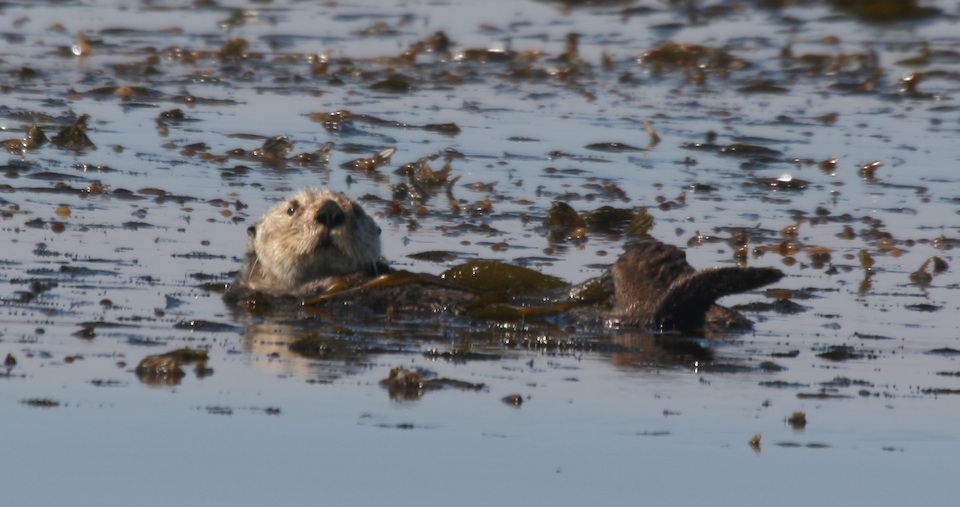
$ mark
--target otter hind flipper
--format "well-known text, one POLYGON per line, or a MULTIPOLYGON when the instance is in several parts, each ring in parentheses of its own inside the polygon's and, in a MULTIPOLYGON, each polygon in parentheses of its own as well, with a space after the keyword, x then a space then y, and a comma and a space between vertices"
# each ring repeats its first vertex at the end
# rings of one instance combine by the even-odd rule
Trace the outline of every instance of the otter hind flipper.
POLYGON ((703 270, 681 277, 672 284, 651 315, 651 322, 655 325, 670 328, 693 328, 702 327, 707 313, 720 297, 756 289, 780 280, 784 275, 780 270, 772 268, 736 267, 724 267, 703 270))
POLYGON ((632 326, 691 329, 703 327, 707 313, 720 297, 754 289, 777 281, 784 276, 782 272, 774 268, 728 267, 697 271, 687 263, 684 252, 677 247, 654 240, 649 240, 634 245, 615 262, 611 269, 615 284, 616 312, 617 320, 623 325, 632 326))

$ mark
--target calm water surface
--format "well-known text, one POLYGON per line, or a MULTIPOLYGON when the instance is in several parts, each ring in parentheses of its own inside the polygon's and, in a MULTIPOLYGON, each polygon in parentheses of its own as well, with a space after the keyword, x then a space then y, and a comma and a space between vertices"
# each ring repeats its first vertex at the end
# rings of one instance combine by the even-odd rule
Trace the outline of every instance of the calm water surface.
POLYGON ((960 332, 957 325, 958 159, 960 52, 957 5, 927 1, 887 22, 820 2, 610 2, 584 7, 558 2, 271 2, 65 1, 0 3, 0 138, 17 140, 35 123, 51 138, 85 113, 91 148, 30 147, 8 142, 0 178, 0 228, 5 238, 0 269, 0 355, 11 358, 0 379, 4 439, 0 494, 9 505, 323 504, 518 505, 694 505, 923 505, 949 502, 960 437, 960 332), (540 323, 465 322, 424 316, 354 323, 323 312, 257 317, 232 312, 208 286, 231 280, 246 244, 246 229, 269 207, 302 186, 327 186, 361 199, 383 228, 384 250, 395 266, 439 274, 449 263, 478 257, 520 263, 576 283, 598 274, 622 252, 623 230, 587 231, 585 240, 551 241, 542 224, 553 202, 561 199, 582 213, 605 206, 650 211, 657 239, 682 246, 697 268, 736 263, 734 231, 748 233, 747 265, 780 267, 787 275, 773 290, 726 298, 758 322, 751 333, 684 337, 615 330, 563 329, 540 323), (207 348, 212 375, 189 374, 173 386, 140 382, 133 369, 142 358, 180 347, 207 348), (380 383, 396 365, 482 386, 478 391, 450 387, 395 401, 380 383), (411 197, 397 168, 430 155, 437 171, 451 153, 449 188, 411 197), (266 160, 251 153, 276 134, 289 136, 295 154, 315 152, 331 141, 328 161, 266 160), (322 337, 335 351, 322 358, 297 355, 287 345, 304 336, 322 337), (372 172, 345 169, 341 164, 395 147, 391 163, 372 172), (431 355, 466 348, 489 359, 452 362, 431 355), (339 124, 317 120, 339 109, 364 116, 339 124), (411 254, 446 250, 450 262, 417 261, 411 254), (795 412, 806 413, 807 427, 795 430, 786 421, 795 412), (448 123, 459 128, 445 133, 419 127, 448 123), (518 408, 500 401, 513 393, 525 400, 518 408), (576 53, 566 49, 570 33, 579 34, 576 53), (160 118, 178 108, 184 120, 160 118))

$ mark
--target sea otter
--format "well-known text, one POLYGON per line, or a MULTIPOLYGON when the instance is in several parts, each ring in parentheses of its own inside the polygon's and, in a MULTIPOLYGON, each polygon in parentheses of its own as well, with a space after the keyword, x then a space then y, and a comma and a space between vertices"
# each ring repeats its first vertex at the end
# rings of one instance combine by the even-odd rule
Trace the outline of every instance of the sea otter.
POLYGON ((382 265, 381 254, 380 229, 360 205, 341 194, 326 190, 306 189, 272 208, 252 227, 248 228, 249 242, 243 267, 236 282, 238 287, 274 296, 305 297, 325 291, 346 276, 373 276, 389 270, 382 265))
POLYGON ((340 305, 379 312, 412 311, 440 312, 490 318, 567 315, 580 322, 591 321, 605 325, 659 329, 698 329, 709 323, 720 327, 746 327, 752 323, 737 312, 715 304, 720 297, 757 288, 778 281, 784 274, 775 268, 733 267, 696 270, 689 265, 682 250, 650 238, 629 244, 624 252, 602 276, 571 286, 564 283, 530 284, 528 280, 552 279, 529 269, 509 264, 480 261, 453 268, 439 276, 392 270, 381 256, 380 229, 358 203, 341 194, 327 190, 306 189, 269 210, 249 231, 250 239, 242 270, 225 297, 228 301, 241 303, 262 300, 262 296, 309 305, 340 305))

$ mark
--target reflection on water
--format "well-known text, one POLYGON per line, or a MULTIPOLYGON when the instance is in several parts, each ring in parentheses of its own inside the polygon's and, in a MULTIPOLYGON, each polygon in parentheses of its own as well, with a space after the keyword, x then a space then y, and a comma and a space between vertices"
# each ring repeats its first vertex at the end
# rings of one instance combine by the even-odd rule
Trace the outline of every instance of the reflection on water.
POLYGON ((142 493, 173 486, 196 502, 211 504, 289 503, 582 504, 589 502, 683 504, 928 504, 941 501, 957 439, 957 328, 954 318, 956 222, 957 10, 947 2, 686 2, 494 2, 478 13, 474 3, 273 2, 7 2, 1 5, 0 130, 8 158, 0 162, 0 226, 8 239, 0 263, 0 380, 7 432, 3 494, 10 504, 160 504, 170 497, 142 493), (398 268, 434 273, 471 258, 514 262, 575 283, 597 276, 622 250, 626 226, 591 221, 618 210, 642 217, 654 237, 684 247, 692 266, 774 266, 788 274, 773 290, 723 299, 758 323, 747 333, 689 336, 568 327, 549 322, 455 320, 433 315, 347 317, 335 309, 237 316, 212 288, 232 279, 254 219, 293 191, 307 185, 332 187, 360 200, 382 226, 385 251, 398 268), (177 364, 184 374, 144 383, 136 370, 143 360, 186 348, 207 352, 206 362, 177 364), (583 220, 558 229, 546 221, 559 200, 583 220), (391 370, 405 388, 391 397, 391 370), (796 412, 805 413, 806 426, 787 424, 796 412))

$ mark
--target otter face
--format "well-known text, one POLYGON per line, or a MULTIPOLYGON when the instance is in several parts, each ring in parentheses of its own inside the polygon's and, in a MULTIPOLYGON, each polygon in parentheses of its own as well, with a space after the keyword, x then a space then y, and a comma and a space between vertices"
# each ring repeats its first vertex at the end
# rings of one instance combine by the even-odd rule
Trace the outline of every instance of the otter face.
POLYGON ((360 205, 341 194, 325 190, 306 189, 268 211, 251 232, 250 248, 255 254, 257 269, 264 279, 249 281, 252 288, 275 293, 289 293, 304 284, 324 277, 350 274, 371 269, 381 257, 380 229, 360 205))

